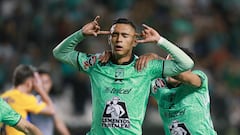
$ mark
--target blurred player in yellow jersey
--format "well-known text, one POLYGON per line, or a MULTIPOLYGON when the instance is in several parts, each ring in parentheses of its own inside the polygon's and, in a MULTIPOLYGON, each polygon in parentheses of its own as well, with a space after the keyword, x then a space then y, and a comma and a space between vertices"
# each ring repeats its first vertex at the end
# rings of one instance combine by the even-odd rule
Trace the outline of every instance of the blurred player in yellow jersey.
MULTIPOLYGON (((16 129, 23 132, 27 135, 42 135, 41 131, 35 126, 21 117, 21 115, 15 111, 1 98, 0 99, 0 123, 3 124, 8 125, 15 128, 16 129)), ((2 135, 5 133, 0 132, 0 135, 2 135)))
MULTIPOLYGON (((51 100, 48 95, 44 90, 43 85, 38 73, 34 71, 34 68, 28 65, 20 65, 16 67, 16 68, 13 75, 13 85, 14 85, 12 89, 8 90, 0 96, 14 109, 14 110, 20 114, 21 114, 22 118, 28 120, 28 115, 29 113, 40 114, 51 115, 55 115, 55 113, 53 105, 51 100), (35 90, 41 97, 43 102, 39 102, 33 94, 31 94, 32 90, 35 90)), ((21 132, 20 132, 14 128, 10 127, 11 126, 6 126, 6 133, 9 135, 25 135, 21 132)))

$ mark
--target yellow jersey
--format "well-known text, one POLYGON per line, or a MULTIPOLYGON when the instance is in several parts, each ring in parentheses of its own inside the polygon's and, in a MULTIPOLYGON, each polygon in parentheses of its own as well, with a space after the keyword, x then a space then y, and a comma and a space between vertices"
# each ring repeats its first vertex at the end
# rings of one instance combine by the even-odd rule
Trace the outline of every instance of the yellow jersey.
MULTIPOLYGON (((11 89, 2 94, 1 97, 17 112, 23 117, 21 118, 28 120, 28 113, 32 113, 37 114, 43 110, 46 106, 46 103, 42 102, 39 102, 35 96, 31 94, 24 93, 16 89, 11 89)), ((25 134, 17 130, 12 127, 8 126, 6 126, 6 134, 9 135, 23 135, 25 134)))

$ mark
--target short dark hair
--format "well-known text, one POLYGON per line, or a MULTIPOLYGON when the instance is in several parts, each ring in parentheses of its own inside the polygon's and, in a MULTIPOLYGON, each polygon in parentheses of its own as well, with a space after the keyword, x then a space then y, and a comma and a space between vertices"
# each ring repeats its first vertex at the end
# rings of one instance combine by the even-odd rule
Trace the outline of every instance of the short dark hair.
POLYGON ((119 18, 115 20, 114 20, 112 24, 112 25, 119 24, 128 24, 134 28, 135 31, 136 29, 136 27, 134 23, 128 19, 126 18, 119 18))
POLYGON ((13 82, 14 86, 17 86, 25 82, 29 77, 33 77, 34 75, 34 70, 35 70, 33 66, 32 66, 21 64, 22 65, 18 65, 15 69, 13 75, 13 82))
POLYGON ((42 74, 46 74, 50 75, 50 72, 46 69, 42 68, 38 68, 37 71, 40 75, 42 74))

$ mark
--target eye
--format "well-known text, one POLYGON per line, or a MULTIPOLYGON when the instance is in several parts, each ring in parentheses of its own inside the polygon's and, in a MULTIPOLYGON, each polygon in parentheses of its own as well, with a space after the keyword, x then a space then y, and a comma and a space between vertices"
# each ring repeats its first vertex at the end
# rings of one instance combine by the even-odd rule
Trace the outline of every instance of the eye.
POLYGON ((129 36, 124 34, 123 37, 125 38, 129 38, 127 37, 129 36))
POLYGON ((129 34, 124 33, 121 35, 125 38, 128 38, 129 36, 129 34))
POLYGON ((111 36, 113 37, 117 37, 118 35, 118 33, 112 33, 111 36))

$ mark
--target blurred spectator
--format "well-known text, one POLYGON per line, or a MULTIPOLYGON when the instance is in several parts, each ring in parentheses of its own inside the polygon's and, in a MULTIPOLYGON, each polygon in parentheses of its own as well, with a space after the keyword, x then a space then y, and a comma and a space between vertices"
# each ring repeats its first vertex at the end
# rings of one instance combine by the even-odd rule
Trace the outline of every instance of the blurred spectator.
MULTIPOLYGON (((54 135, 55 128, 57 130, 55 131, 61 135, 70 135, 70 133, 67 127, 62 119, 58 116, 57 111, 56 114, 53 116, 44 115, 38 114, 31 114, 30 117, 30 121, 40 129, 44 135, 54 135)), ((39 73, 40 78, 42 82, 44 91, 50 96, 54 104, 54 99, 51 97, 50 92, 51 92, 53 88, 53 83, 50 74, 47 70, 40 68, 36 71, 39 73)), ((42 99, 40 95, 36 95, 38 102, 42 102, 42 99)))
MULTIPOLYGON (((13 78, 12 76, 13 82, 13 87, 2 94, 1 96, 14 110, 20 114, 23 119, 28 120, 29 120, 29 113, 39 114, 50 115, 54 115, 55 113, 51 99, 49 97, 43 89, 43 84, 40 77, 39 76, 30 65, 25 65, 21 64, 15 68, 13 78), (36 97, 31 93, 33 90, 39 94, 43 100, 40 102, 37 101, 36 97)), ((23 135, 21 132, 9 126, 6 126, 6 134, 23 135)))

